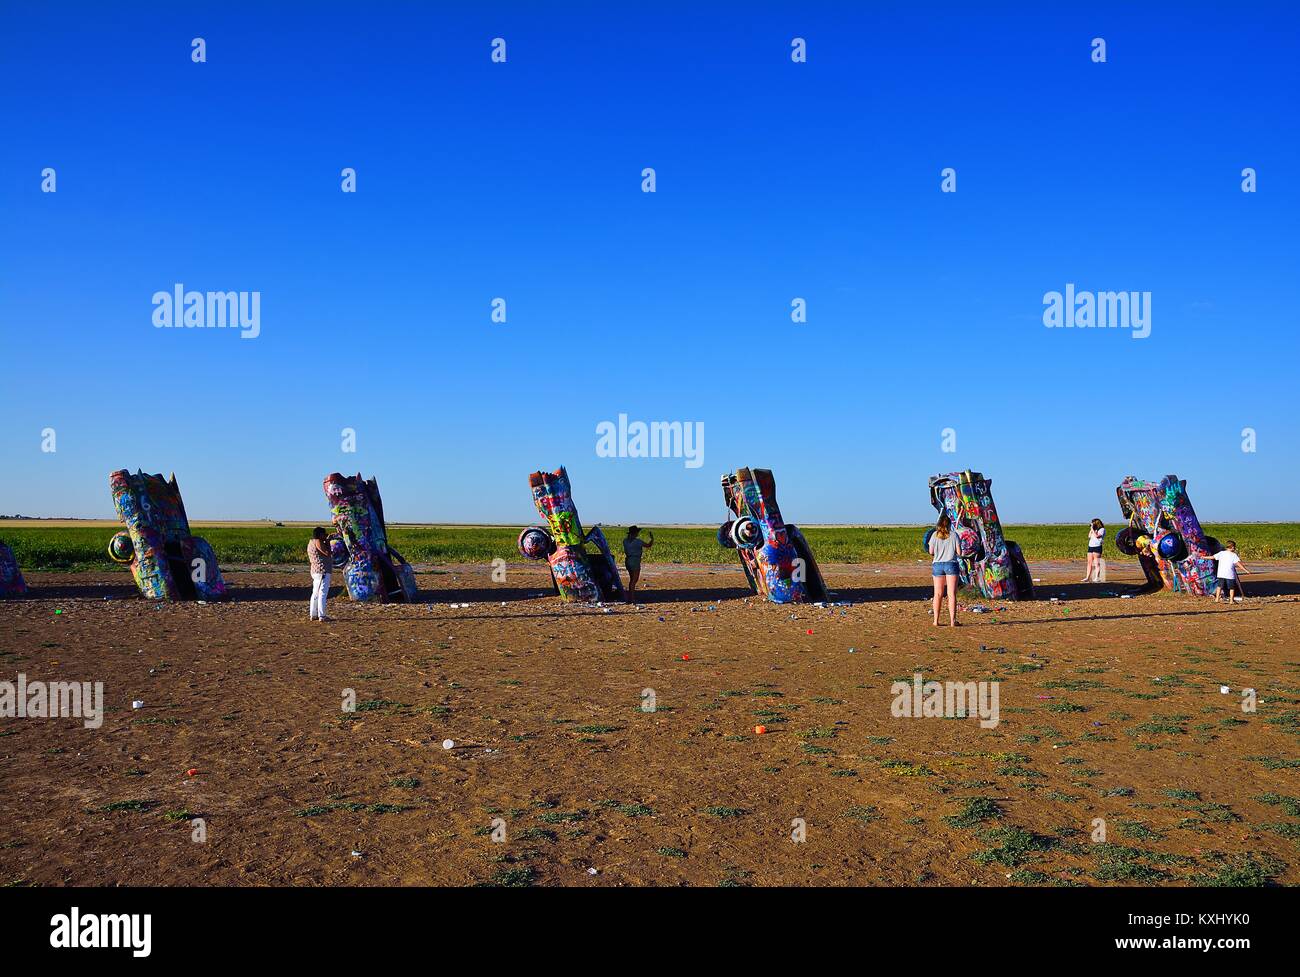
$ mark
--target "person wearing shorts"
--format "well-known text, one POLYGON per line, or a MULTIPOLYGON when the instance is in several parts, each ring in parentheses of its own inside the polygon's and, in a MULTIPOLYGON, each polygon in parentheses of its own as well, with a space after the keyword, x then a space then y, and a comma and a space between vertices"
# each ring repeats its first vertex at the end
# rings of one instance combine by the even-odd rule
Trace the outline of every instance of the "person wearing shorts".
POLYGON ((1232 602, 1235 590, 1240 599, 1244 599, 1244 592, 1238 576, 1239 572, 1249 572, 1242 563, 1236 551, 1236 543, 1232 540, 1227 540, 1224 548, 1211 557, 1216 561, 1217 586, 1215 602, 1225 601, 1232 602))
POLYGON ((625 555, 625 565, 629 575, 629 585, 626 597, 627 602, 631 603, 639 580, 643 550, 653 547, 653 532, 648 533, 648 540, 641 540, 640 535, 640 528, 634 525, 629 528, 623 543, 623 548, 625 555))
POLYGON ((950 626, 959 627, 956 616, 956 596, 960 566, 959 561, 958 538, 953 531, 950 516, 945 512, 939 518, 935 530, 931 533, 928 548, 932 556, 933 599, 932 610, 932 626, 939 626, 939 615, 945 591, 947 595, 950 626))
POLYGON ((1086 556, 1087 561, 1085 575, 1081 582, 1095 581, 1099 575, 1105 532, 1105 527, 1101 519, 1095 518, 1090 523, 1086 556))

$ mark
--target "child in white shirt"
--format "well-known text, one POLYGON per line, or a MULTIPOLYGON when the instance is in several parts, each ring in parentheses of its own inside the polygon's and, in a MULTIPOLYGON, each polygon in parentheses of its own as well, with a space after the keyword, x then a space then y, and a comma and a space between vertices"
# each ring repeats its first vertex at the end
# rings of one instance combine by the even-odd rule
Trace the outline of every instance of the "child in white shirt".
POLYGON ((1214 601, 1224 600, 1228 602, 1232 601, 1234 587, 1240 596, 1236 599, 1244 599, 1244 593, 1238 576, 1238 572, 1250 572, 1242 563, 1236 551, 1236 543, 1232 540, 1227 540, 1224 548, 1212 556, 1217 565, 1217 588, 1214 601))

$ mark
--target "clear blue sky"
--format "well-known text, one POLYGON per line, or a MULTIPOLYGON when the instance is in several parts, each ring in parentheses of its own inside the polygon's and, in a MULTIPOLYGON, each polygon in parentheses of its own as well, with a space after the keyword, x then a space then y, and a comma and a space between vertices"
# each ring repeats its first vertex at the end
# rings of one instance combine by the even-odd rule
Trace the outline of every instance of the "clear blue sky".
POLYGON ((774 468, 786 517, 799 523, 928 521, 927 475, 967 467, 988 473, 1006 522, 1117 519, 1114 488, 1126 474, 1183 476, 1202 519, 1300 519, 1296 418, 1300 15, 1292 4, 962 3, 618 4, 68 4, 6 3, 0 14, 0 462, 0 513, 110 517, 107 473, 119 467, 178 473, 191 518, 325 518, 322 477, 334 470, 378 475, 391 520, 531 522, 528 472, 567 464, 584 521, 707 522, 724 516, 718 475, 741 464, 774 468), (180 282, 190 289, 261 291, 261 335, 153 328, 151 296, 180 282), (1152 334, 1044 328, 1042 294, 1070 282, 1080 289, 1151 291, 1152 334), (705 423, 705 460, 597 458, 596 424, 618 417, 705 423), (957 169, 958 193, 940 193, 941 168, 957 169), (1240 171, 1257 168, 1259 192, 1242 194, 1240 171), (808 323, 790 322, 792 298, 808 300, 808 323), (345 166, 357 168, 358 193, 339 191, 345 166), (794 36, 807 38, 808 63, 790 61, 794 36), (508 62, 491 63, 490 40, 505 37, 508 62), (641 193, 642 167, 657 169, 657 193, 641 193), (1090 40, 1105 37, 1108 63, 1092 63, 1090 40), (508 322, 489 321, 494 297, 507 299, 508 322), (342 428, 357 430, 357 453, 340 452, 342 428), (191 38, 207 40, 207 63, 191 62, 191 38), (43 168, 56 168, 57 193, 40 192, 43 168), (940 451, 943 427, 957 430, 957 453, 940 451), (1257 430, 1257 452, 1241 451, 1241 428, 1257 430), (40 451, 45 427, 57 431, 57 452, 40 451))

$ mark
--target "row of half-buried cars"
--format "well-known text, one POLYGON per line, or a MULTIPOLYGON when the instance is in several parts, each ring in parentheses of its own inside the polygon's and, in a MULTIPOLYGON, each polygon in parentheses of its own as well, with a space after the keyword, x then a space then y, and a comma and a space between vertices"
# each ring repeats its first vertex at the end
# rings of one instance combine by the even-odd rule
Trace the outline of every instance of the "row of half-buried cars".
MULTIPOLYGON (((775 480, 771 470, 743 468, 722 477, 723 498, 730 516, 716 534, 720 545, 736 550, 751 591, 775 603, 822 602, 831 596, 806 538, 796 525, 784 522, 777 500, 775 480)), ((1148 483, 1129 476, 1117 490, 1127 526, 1115 541, 1122 553, 1139 556, 1150 586, 1202 594, 1211 592, 1215 569, 1210 556, 1221 548, 1215 539, 1204 536, 1186 494, 1185 482, 1172 475, 1157 483, 1148 483)), ((534 502, 547 525, 528 527, 519 535, 518 548, 526 558, 549 561, 555 591, 567 600, 594 601, 619 599, 623 593, 616 563, 600 526, 584 534, 572 497, 569 474, 562 468, 554 472, 536 472, 529 476, 534 502)), ((991 479, 969 470, 933 476, 929 479, 930 500, 937 513, 949 515, 959 542, 961 586, 974 586, 989 600, 1033 600, 1033 578, 1019 545, 1005 538, 991 491, 991 479)), ((922 539, 922 548, 928 547, 930 529, 922 539)))
MULTIPOLYGON (((121 470, 110 474, 110 487, 117 514, 126 527, 111 538, 108 551, 114 560, 129 565, 140 593, 151 599, 218 600, 228 593, 213 550, 205 539, 192 535, 176 479, 121 470)), ((750 590, 775 604, 826 601, 829 593, 806 536, 782 518, 771 470, 742 468, 722 476, 723 498, 730 517, 717 531, 719 544, 736 550, 750 590)), ((1120 552, 1138 557, 1151 587, 1203 595, 1213 591, 1218 541, 1205 535, 1187 496, 1185 482, 1172 475, 1154 483, 1128 476, 1116 491, 1127 526, 1115 538, 1120 552)), ((517 543, 522 556, 548 562, 555 592, 567 601, 598 602, 622 599, 623 589, 616 560, 599 524, 585 533, 574 502, 568 473, 563 467, 553 472, 537 471, 529 476, 531 495, 544 524, 523 529, 517 543)), ((389 543, 377 480, 333 473, 323 481, 335 528, 329 540, 336 569, 341 569, 349 595, 356 601, 410 602, 418 595, 413 568, 389 543)), ((991 493, 991 480, 969 470, 930 477, 930 501, 938 513, 948 513, 959 541, 962 586, 976 586, 987 599, 1032 600, 1034 583, 1019 545, 1005 538, 991 493)), ((28 590, 10 549, 0 543, 0 597, 24 595, 28 590)))
MULTIPOLYGON (((110 474, 110 486, 117 515, 126 527, 111 538, 108 552, 115 561, 129 565, 140 593, 149 599, 216 600, 226 597, 227 589, 211 545, 191 532, 176 478, 121 470, 110 474)), ((418 593, 413 569, 388 542, 381 497, 375 480, 333 473, 324 480, 324 491, 332 513, 334 529, 328 540, 336 569, 342 569, 349 596, 358 601, 412 601, 418 593)))

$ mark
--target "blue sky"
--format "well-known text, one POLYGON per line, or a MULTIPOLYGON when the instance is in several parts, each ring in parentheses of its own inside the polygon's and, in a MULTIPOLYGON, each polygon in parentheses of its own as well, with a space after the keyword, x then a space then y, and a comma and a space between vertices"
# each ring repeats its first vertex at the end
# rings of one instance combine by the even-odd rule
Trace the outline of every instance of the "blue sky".
POLYGON ((927 475, 960 468, 986 472, 1006 522, 1118 519, 1113 487, 1126 475, 1180 474, 1204 520, 1300 519, 1296 425, 1298 142, 1295 123, 1300 15, 1287 5, 1101 4, 759 4, 370 4, 49 4, 7 4, 0 15, 0 361, 6 420, 0 430, 0 513, 110 517, 107 473, 119 467, 178 473, 191 518, 324 518, 323 476, 334 470, 378 475, 390 520, 531 522, 528 472, 567 464, 584 521, 707 522, 723 517, 719 475, 742 464, 774 469, 786 518, 800 522, 928 522, 927 475), (151 296, 180 282, 189 289, 261 292, 261 333, 153 328, 151 296), (1070 282, 1080 290, 1152 292, 1152 332, 1045 329, 1042 296, 1070 282), (704 423, 705 460, 597 458, 596 424, 618 418, 704 423), (358 193, 340 192, 342 168, 356 168, 358 193), (940 193, 942 168, 956 168, 957 193, 940 193), (791 38, 806 38, 808 62, 791 62, 791 38), (1258 193, 1240 192, 1246 166, 1258 170, 1258 193), (191 62, 191 38, 206 39, 207 63, 191 62), (807 300, 808 322, 790 322, 793 298, 807 300), (57 170, 57 193, 40 192, 43 168, 57 170), (1092 38, 1107 40, 1106 64, 1090 60, 1092 38), (506 39, 507 62, 490 61, 492 38, 506 39), (341 452, 341 429, 356 429, 356 453, 341 452), (656 193, 641 192, 643 167, 657 170, 656 193), (495 297, 507 301, 507 322, 489 320, 495 297), (1257 451, 1241 451, 1244 427, 1257 431, 1257 451), (56 430, 57 451, 42 452, 42 429, 56 430), (957 452, 940 450, 946 427, 956 429, 957 452))

